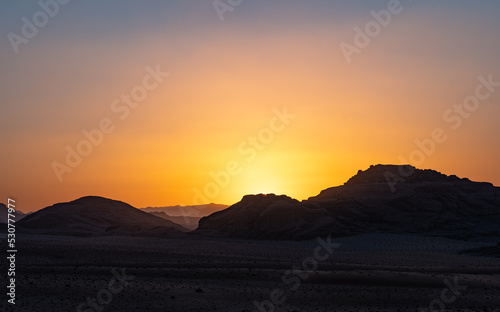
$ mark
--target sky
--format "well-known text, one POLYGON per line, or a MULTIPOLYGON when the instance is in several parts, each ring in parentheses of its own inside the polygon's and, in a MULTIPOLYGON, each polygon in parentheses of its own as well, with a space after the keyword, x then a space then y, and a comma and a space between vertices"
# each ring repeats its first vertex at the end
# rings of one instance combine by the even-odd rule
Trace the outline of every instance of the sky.
POLYGON ((98 195, 127 202, 135 207, 200 204, 209 202, 234 204, 246 194, 263 193, 285 194, 300 200, 316 195, 323 189, 342 184, 357 172, 375 164, 406 164, 500 185, 500 140, 500 39, 500 3, 496 1, 377 1, 286 0, 112 1, 44 0, 0 2, 0 145, 0 203, 14 198, 19 210, 26 212, 89 195, 98 195))

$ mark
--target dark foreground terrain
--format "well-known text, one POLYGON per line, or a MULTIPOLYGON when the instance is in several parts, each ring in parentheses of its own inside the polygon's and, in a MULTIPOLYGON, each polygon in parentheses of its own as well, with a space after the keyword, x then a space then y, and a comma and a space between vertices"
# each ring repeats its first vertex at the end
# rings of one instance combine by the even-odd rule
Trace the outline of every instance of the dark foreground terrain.
MULTIPOLYGON (((17 297, 15 306, 6 303, 6 295, 2 300, 1 311, 121 311, 382 311, 438 311, 500 311, 500 259, 459 253, 464 250, 493 245, 493 243, 459 241, 410 235, 380 234, 366 234, 361 236, 340 238, 320 244, 315 240, 297 242, 279 241, 250 241, 223 239, 211 239, 190 235, 183 239, 138 238, 114 236, 94 238, 82 238, 55 236, 18 236, 17 271, 17 297)), ((6 263, 3 259, 1 270, 6 273, 6 263)), ((4 235, 0 243, 6 247, 4 235)))

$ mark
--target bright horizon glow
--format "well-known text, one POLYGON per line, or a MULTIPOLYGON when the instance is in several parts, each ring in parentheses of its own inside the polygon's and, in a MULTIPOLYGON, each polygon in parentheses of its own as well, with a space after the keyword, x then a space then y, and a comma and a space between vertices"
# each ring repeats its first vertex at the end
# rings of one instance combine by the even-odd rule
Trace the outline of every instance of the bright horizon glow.
MULTIPOLYGON (((266 193, 283 194, 301 200, 317 195, 324 189, 343 184, 360 169, 365 171, 370 165, 407 163, 409 156, 417 147, 415 141, 428 139, 436 128, 443 128, 448 138, 417 167, 500 185, 499 144, 500 89, 492 94, 455 130, 442 118, 445 112, 475 92, 479 76, 493 75, 495 81, 500 81, 500 42, 498 38, 500 3, 495 1, 425 2, 404 2, 404 10, 348 64, 339 47, 341 42, 353 42, 354 28, 373 20, 370 11, 385 9, 388 1, 284 1, 246 1, 220 21, 210 1, 165 1, 146 4, 131 1, 107 2, 91 1, 69 3, 16 54, 5 35, 0 49, 0 60, 3 66, 0 88, 0 141, 3 146, 0 167, 0 202, 6 203, 8 197, 14 198, 20 210, 26 212, 89 195, 102 196, 127 202, 135 207, 185 205, 208 202, 234 204, 247 194, 266 193), (84 138, 81 130, 97 128, 102 118, 110 118, 116 127, 71 173, 66 173, 61 184, 51 165, 55 161, 65 163, 67 145, 73 148, 84 138), (170 74, 122 121, 110 108, 112 101, 141 84, 149 66, 157 66, 170 74), (238 151, 240 144, 269 126, 275 113, 285 107, 295 117, 252 157, 238 151), (230 176, 230 181, 209 197, 204 190, 214 180, 210 175, 225 170, 230 161, 237 162, 240 173, 230 176), (194 189, 203 192, 204 200, 197 198, 194 189)), ((39 8, 37 3, 4 2, 0 6, 0 22, 5 32, 20 32, 22 16, 32 16, 39 8)))

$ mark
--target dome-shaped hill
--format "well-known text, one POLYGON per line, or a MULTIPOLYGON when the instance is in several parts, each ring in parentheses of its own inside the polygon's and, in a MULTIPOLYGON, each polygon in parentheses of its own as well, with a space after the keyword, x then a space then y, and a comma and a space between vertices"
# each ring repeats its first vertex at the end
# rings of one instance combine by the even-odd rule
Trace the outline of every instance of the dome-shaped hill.
POLYGON ((152 215, 135 208, 128 204, 123 202, 95 196, 89 196, 65 203, 59 203, 54 205, 40 210, 26 217, 18 223, 18 227, 20 227, 22 232, 33 233, 86 236, 101 235, 119 235, 156 236, 178 234, 188 231, 181 226, 170 221, 152 215))

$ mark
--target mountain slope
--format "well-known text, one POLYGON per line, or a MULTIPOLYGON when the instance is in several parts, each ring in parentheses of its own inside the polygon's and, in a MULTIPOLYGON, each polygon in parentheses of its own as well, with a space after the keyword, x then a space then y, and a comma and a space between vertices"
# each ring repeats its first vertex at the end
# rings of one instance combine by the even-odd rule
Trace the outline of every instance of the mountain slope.
POLYGON ((168 220, 162 219, 137 209, 126 203, 105 198, 92 196, 88 196, 66 203, 60 203, 45 208, 27 216, 18 223, 18 227, 25 233, 38 233, 51 234, 84 236, 107 235, 159 236, 179 234, 188 230, 168 220))
POLYGON ((343 185, 324 190, 319 195, 300 202, 285 196, 265 195, 245 196, 242 201, 225 210, 201 219, 196 233, 201 233, 232 237, 270 239, 307 239, 325 235, 344 236, 370 232, 411 233, 440 236, 461 239, 470 239, 484 237, 500 237, 500 189, 489 183, 473 182, 453 176, 447 176, 432 170, 420 170, 410 166, 378 165, 358 173, 343 185), (398 180, 399 182, 391 188, 387 178, 398 175, 402 172, 412 172, 412 174, 398 180))

